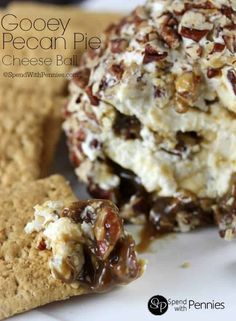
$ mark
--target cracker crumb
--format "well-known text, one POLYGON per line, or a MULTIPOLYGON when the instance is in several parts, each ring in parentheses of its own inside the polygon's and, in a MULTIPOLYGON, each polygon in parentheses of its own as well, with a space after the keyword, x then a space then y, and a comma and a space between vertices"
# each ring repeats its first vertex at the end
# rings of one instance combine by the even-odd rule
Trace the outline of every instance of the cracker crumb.
POLYGON ((185 262, 181 264, 180 267, 183 268, 189 268, 190 267, 190 263, 189 262, 185 262))

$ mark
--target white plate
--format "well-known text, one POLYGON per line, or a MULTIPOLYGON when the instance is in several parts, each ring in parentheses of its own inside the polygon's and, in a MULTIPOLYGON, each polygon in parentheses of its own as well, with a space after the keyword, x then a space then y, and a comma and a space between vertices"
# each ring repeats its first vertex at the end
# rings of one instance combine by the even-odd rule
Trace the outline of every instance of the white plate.
MULTIPOLYGON (((160 319, 170 321, 174 320, 189 321, 206 321, 210 320, 221 321, 234 317, 236 297, 235 285, 236 281, 236 252, 234 242, 230 243, 221 240, 216 229, 207 229, 185 234, 180 234, 157 240, 153 243, 149 252, 141 255, 149 261, 146 272, 142 278, 127 286, 118 288, 106 294, 84 296, 57 303, 50 304, 46 306, 12 318, 11 321, 76 321, 80 320, 85 321, 149 321, 160 319), (150 313, 147 307, 148 300, 155 295, 162 295, 168 299, 177 300, 193 300, 197 302, 224 302, 225 308, 221 310, 211 309, 191 309, 185 312, 175 311, 174 306, 170 305, 168 311, 161 316, 155 316, 150 313), (185 262, 190 263, 188 268, 180 267, 185 262)), ((59 161, 55 163, 53 171, 65 175, 70 181, 77 195, 82 198, 86 198, 85 188, 77 183, 72 168, 68 162, 64 144, 59 147, 57 158, 59 161)), ((121 11, 132 10, 136 4, 141 4, 143 0, 121 0, 117 1, 97 0, 90 0, 84 3, 84 7, 96 10, 116 10, 121 11)), ((139 227, 128 227, 138 240, 139 227)))

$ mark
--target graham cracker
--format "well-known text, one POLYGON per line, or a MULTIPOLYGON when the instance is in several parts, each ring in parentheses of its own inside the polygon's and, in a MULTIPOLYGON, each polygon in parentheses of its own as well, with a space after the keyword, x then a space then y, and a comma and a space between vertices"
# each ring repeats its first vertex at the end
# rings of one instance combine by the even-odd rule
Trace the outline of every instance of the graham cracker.
POLYGON ((40 162, 42 158, 43 142, 43 118, 40 117, 31 112, 26 113, 24 109, 20 108, 16 111, 4 102, 1 101, 0 106, 0 134, 1 138, 0 149, 0 186, 10 186, 18 181, 25 182, 40 176, 40 162))
POLYGON ((52 176, 46 179, 40 180, 23 185, 15 185, 12 189, 0 190, 0 319, 6 318, 15 314, 20 313, 57 300, 64 300, 72 296, 84 294, 86 292, 81 288, 75 289, 59 280, 54 279, 51 275, 48 263, 50 254, 49 251, 40 251, 36 249, 36 242, 34 236, 25 233, 24 228, 27 223, 33 219, 34 215, 33 206, 44 202, 48 200, 63 200, 67 202, 74 201, 75 197, 64 178, 60 176, 52 176))
POLYGON ((19 181, 24 182, 45 176, 53 157, 57 143, 59 139, 61 131, 61 109, 64 103, 64 97, 43 96, 38 93, 30 93, 10 88, 1 87, 0 90, 0 133, 1 137, 0 152, 0 186, 10 186, 19 181))

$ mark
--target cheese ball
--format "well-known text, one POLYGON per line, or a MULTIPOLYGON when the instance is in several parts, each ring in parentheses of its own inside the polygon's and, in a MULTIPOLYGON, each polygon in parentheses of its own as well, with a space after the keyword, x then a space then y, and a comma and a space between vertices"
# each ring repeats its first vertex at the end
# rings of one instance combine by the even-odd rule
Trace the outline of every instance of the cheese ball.
POLYGON ((104 32, 102 46, 98 50, 85 53, 70 82, 70 99, 65 111, 64 129, 68 139, 70 155, 79 179, 86 183, 91 194, 96 197, 114 200, 120 208, 124 218, 135 223, 151 222, 159 231, 180 231, 185 232, 200 226, 212 224, 215 218, 218 223, 224 215, 234 215, 222 205, 226 199, 234 203, 233 188, 236 180, 236 3, 232 0, 199 0, 195 1, 179 0, 148 0, 144 6, 139 7, 117 24, 112 25, 104 32))

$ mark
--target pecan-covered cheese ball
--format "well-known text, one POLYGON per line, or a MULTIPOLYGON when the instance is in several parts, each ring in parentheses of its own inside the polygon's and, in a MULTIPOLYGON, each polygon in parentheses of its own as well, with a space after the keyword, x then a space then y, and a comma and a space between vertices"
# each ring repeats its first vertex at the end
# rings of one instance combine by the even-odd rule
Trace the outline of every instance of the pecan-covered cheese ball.
POLYGON ((212 223, 215 212, 221 209, 220 202, 230 190, 236 169, 236 5, 234 0, 199 0, 195 1, 179 0, 150 0, 143 6, 138 8, 131 14, 115 25, 111 25, 105 32, 103 44, 99 50, 85 53, 78 68, 74 72, 70 85, 70 100, 65 111, 64 129, 67 135, 71 158, 75 166, 78 177, 86 183, 91 194, 98 197, 111 199, 118 204, 124 217, 132 221, 150 220, 160 230, 174 230, 187 231, 201 225, 212 223))

